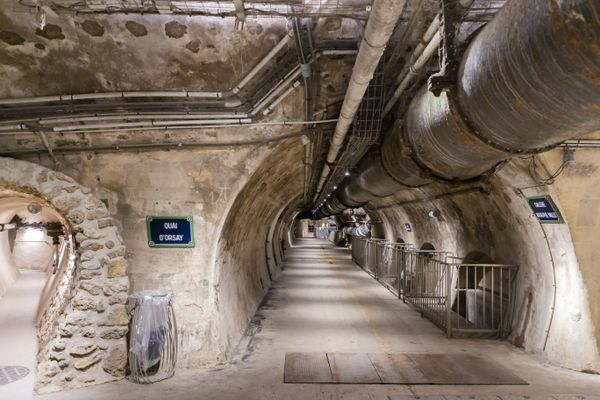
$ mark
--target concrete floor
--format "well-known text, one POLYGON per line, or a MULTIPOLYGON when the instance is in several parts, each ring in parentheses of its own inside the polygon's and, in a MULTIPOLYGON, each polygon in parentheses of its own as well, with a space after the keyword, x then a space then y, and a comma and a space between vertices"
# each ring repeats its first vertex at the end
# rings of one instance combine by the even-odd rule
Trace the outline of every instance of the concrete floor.
POLYGON ((20 399, 30 397, 25 395, 32 392, 36 365, 37 343, 35 321, 40 294, 47 277, 46 272, 28 271, 21 271, 21 276, 0 300, 0 366, 21 366, 29 368, 30 372, 26 377, 7 385, 0 386, 0 399, 20 399))
POLYGON ((346 399, 411 399, 418 395, 430 399, 455 399, 454 395, 472 395, 474 399, 552 399, 589 398, 600 393, 600 377, 552 367, 506 342, 487 340, 446 339, 442 332, 398 299, 353 263, 348 250, 331 247, 326 241, 304 239, 287 251, 287 260, 283 274, 275 284, 251 323, 252 333, 242 341, 231 365, 220 370, 180 370, 172 379, 152 385, 138 385, 125 381, 37 397, 41 400, 120 399, 257 399, 316 399, 323 400, 346 399), (352 352, 467 352, 488 357, 515 371, 531 384, 527 386, 362 385, 300 384, 282 384, 285 352, 352 352), (566 395, 587 395, 578 398, 566 395))

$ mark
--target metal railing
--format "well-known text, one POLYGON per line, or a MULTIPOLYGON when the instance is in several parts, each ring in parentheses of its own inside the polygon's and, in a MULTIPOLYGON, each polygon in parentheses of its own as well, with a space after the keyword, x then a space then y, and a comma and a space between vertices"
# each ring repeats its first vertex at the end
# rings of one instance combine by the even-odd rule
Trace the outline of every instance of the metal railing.
POLYGON ((380 239, 369 239, 352 237, 352 260, 405 302, 410 304, 447 333, 447 337, 460 336, 494 336, 504 338, 510 333, 514 295, 514 282, 518 268, 514 265, 498 264, 464 263, 447 251, 425 250, 416 250, 412 244, 394 243, 380 239))
POLYGON ((456 271, 452 285, 452 295, 453 301, 451 319, 452 332, 456 334, 465 333, 496 334, 501 337, 506 337, 510 333, 514 298, 514 281, 516 277, 517 267, 513 265, 472 263, 451 264, 456 271))

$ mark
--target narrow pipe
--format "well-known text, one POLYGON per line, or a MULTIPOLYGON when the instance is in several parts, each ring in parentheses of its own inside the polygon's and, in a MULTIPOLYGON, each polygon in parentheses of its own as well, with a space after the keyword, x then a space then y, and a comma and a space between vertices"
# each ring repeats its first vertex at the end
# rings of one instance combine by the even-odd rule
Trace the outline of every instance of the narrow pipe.
MULTIPOLYGON (((150 151, 161 150, 173 150, 195 148, 215 148, 239 146, 260 145, 279 141, 304 135, 310 135, 316 131, 304 129, 303 130, 282 134, 275 137, 271 137, 238 141, 222 142, 173 143, 153 143, 131 144, 99 146, 77 147, 67 147, 54 149, 55 153, 61 154, 66 153, 95 152, 116 152, 128 150, 150 151)), ((6 151, 0 152, 0 156, 12 157, 22 155, 36 155, 46 153, 45 149, 37 149, 33 150, 28 150, 6 151)))
POLYGON ((277 84, 275 88, 271 91, 253 107, 249 114, 253 116, 257 114, 264 109, 267 104, 274 98, 279 95, 287 88, 299 77, 301 73, 300 68, 296 68, 289 76, 285 77, 277 84))
POLYGON ((51 146, 50 145, 44 132, 40 131, 36 133, 39 135, 46 150, 53 161, 55 165, 55 167, 58 167, 59 163, 59 162, 55 155, 51 146))
MULTIPOLYGON (((436 30, 436 34, 430 40, 427 45, 406 70, 405 74, 401 74, 397 77, 403 76, 398 86, 384 108, 382 116, 385 117, 391 110, 405 90, 407 89, 415 77, 420 73, 422 69, 435 53, 437 50, 441 42, 441 36, 436 30)), ((416 54, 416 48, 414 54, 416 54)))
MULTIPOLYGON (((50 125, 53 123, 67 123, 71 122, 75 123, 88 121, 115 120, 122 119, 131 122, 131 119, 153 119, 162 118, 185 119, 193 119, 195 115, 205 118, 246 118, 249 116, 245 113, 220 113, 212 114, 204 113, 164 114, 156 113, 148 114, 141 112, 132 112, 123 114, 115 113, 85 115, 67 118, 55 117, 28 118, 17 120, 9 120, 2 123, 11 125, 0 125, 0 134, 17 134, 22 132, 29 134, 34 132, 25 125, 29 123, 45 125, 50 125)), ((296 67, 280 80, 279 83, 251 108, 251 116, 258 114, 273 98, 279 94, 301 74, 300 68, 296 67)), ((83 98, 83 96, 97 96, 109 98, 114 94, 98 93, 97 94, 67 95, 35 98, 44 101, 48 101, 73 99, 74 97, 83 98)), ((316 58, 326 55, 331 56, 356 54, 357 50, 351 50, 326 49, 316 51, 316 58)), ((240 100, 232 100, 223 102, 224 109, 231 108, 240 107, 242 104, 240 100)), ((26 103, 32 99, 27 98, 25 99, 15 99, 18 101, 24 100, 26 103)), ((3 99, 11 102, 14 99, 3 99)), ((163 93, 173 93, 171 92, 160 92, 163 93)), ((86 131, 81 128, 81 132, 86 131)), ((151 92, 155 94, 159 92, 151 92)))
POLYGON ((251 70, 231 91, 233 94, 237 94, 244 86, 248 84, 251 80, 280 50, 286 46, 290 39, 290 33, 286 33, 284 36, 272 50, 251 70))
POLYGON ((290 94, 300 85, 300 81, 297 81, 290 87, 280 96, 268 107, 263 111, 263 115, 267 115, 268 114, 280 103, 290 94))
MULTIPOLYGON (((275 121, 259 123, 235 124, 213 125, 180 125, 168 126, 132 127, 126 127, 111 129, 102 129, 91 131, 82 130, 80 131, 75 130, 66 132, 49 132, 52 133, 70 133, 74 134, 79 133, 111 133, 123 131, 141 131, 160 130, 183 129, 190 129, 194 128, 199 129, 241 127, 280 126, 311 125, 316 124, 329 124, 337 121, 337 119, 329 119, 327 120, 303 121, 275 121)), ((0 136, 35 134, 32 130, 28 132, 0 132, 0 136)))
POLYGON ((184 97, 197 98, 220 99, 229 98, 236 94, 254 78, 271 60, 278 52, 286 46, 290 39, 290 33, 286 33, 284 36, 258 64, 253 67, 250 71, 231 91, 219 92, 195 91, 128 91, 97 93, 90 93, 67 95, 47 96, 20 98, 14 98, 0 99, 0 105, 36 104, 37 103, 100 99, 121 98, 167 97, 184 97))
MULTIPOLYGON (((341 148, 349 128, 380 59, 406 4, 406 0, 374 0, 371 12, 359 50, 346 93, 338 121, 327 156, 327 163, 334 163, 341 148)), ((324 167, 317 189, 319 193, 329 172, 329 167, 324 167)))

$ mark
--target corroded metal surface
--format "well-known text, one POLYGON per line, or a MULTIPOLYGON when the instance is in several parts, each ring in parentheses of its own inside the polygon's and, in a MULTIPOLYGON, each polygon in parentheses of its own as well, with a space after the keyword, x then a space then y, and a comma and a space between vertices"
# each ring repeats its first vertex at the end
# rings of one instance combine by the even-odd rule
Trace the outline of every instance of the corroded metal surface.
POLYGON ((368 355, 383 383, 409 382, 414 384, 421 383, 425 384, 429 383, 428 378, 418 368, 417 364, 406 354, 369 353, 368 355))
POLYGON ((367 354, 363 353, 327 353, 327 354, 335 383, 381 383, 381 380, 367 354))
POLYGON ((284 383, 299 383, 303 382, 320 383, 332 383, 334 380, 327 357, 327 353, 286 353, 285 357, 284 378, 284 383))
POLYGON ((593 0, 552 1, 544 0, 520 0, 509 2, 486 27, 469 46, 460 68, 458 86, 458 99, 460 106, 477 134, 501 147, 517 151, 526 151, 555 145, 564 140, 600 129, 600 45, 600 2, 593 0))

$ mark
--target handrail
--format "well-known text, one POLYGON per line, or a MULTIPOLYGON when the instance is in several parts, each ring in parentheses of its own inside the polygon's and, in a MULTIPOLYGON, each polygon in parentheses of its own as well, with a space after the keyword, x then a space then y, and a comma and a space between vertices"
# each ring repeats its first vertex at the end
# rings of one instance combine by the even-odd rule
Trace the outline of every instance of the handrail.
POLYGON ((445 331, 448 337, 470 335, 480 336, 486 334, 502 338, 509 335, 514 305, 514 283, 518 269, 517 265, 507 264, 462 262, 463 258, 456 257, 450 252, 442 250, 417 250, 411 243, 397 243, 381 239, 352 237, 352 259, 356 263, 385 287, 404 301, 414 307, 435 324, 445 331))

